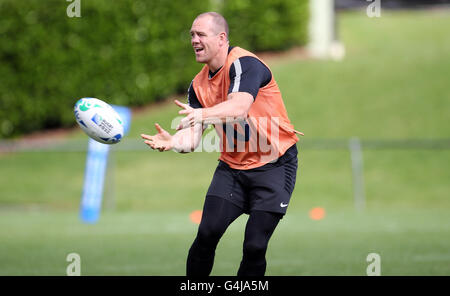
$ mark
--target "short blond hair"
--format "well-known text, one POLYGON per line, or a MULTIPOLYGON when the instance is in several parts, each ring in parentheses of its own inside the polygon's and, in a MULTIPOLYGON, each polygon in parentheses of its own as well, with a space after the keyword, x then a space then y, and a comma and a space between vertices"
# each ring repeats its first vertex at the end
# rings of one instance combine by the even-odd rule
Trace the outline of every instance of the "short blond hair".
POLYGON ((227 22, 225 18, 220 14, 216 12, 206 12, 197 16, 196 19, 207 16, 211 17, 213 22, 215 26, 215 30, 217 34, 223 32, 225 32, 228 39, 229 31, 229 27, 227 22))

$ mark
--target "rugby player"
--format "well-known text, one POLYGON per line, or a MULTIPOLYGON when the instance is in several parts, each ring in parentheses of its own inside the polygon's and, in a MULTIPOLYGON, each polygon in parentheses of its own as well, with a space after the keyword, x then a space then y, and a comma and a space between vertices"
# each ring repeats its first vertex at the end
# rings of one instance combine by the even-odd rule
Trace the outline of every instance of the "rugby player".
POLYGON ((174 101, 181 109, 179 113, 185 115, 177 129, 175 134, 171 135, 156 123, 157 134, 152 136, 144 134, 141 135, 147 145, 160 151, 192 152, 199 145, 203 131, 208 124, 213 124, 220 139, 221 153, 218 164, 205 198, 202 216, 198 231, 187 257, 186 272, 187 276, 208 276, 212 271, 217 244, 230 224, 242 214, 249 214, 245 229, 242 260, 237 272, 237 276, 263 276, 266 270, 266 252, 269 240, 280 220, 286 213, 295 184, 298 164, 296 144, 298 140, 297 134, 304 135, 295 130, 289 120, 281 93, 269 67, 253 53, 236 46, 230 46, 228 38, 229 31, 227 22, 219 13, 207 12, 199 15, 193 22, 190 31, 192 44, 197 62, 205 64, 201 71, 194 77, 188 90, 188 104, 174 101))

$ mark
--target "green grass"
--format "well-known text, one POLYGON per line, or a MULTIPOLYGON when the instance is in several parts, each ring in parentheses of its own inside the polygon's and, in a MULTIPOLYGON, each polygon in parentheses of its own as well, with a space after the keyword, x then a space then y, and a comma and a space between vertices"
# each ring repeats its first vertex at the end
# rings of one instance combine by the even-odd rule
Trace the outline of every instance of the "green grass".
MULTIPOLYGON (((160 213, 156 211, 140 212, 104 212, 99 223, 95 225, 81 224, 74 212, 44 212, 2 213, 0 220, 1 225, 11 225, 0 229, 1 242, 0 247, 0 275, 65 275, 68 264, 65 257, 73 251, 81 256, 81 274, 86 275, 184 275, 186 255, 196 231, 196 226, 189 222, 187 211, 173 211, 169 213, 160 213)), ((320 221, 313 221, 308 218, 307 211, 291 211, 281 222, 271 241, 267 256, 268 264, 267 275, 365 275, 367 265, 366 256, 373 252, 380 254, 382 275, 449 275, 450 269, 448 210, 401 211, 394 209, 385 209, 381 211, 368 211, 363 216, 351 211, 329 211, 325 219, 320 221)), ((245 219, 244 215, 234 223, 219 243, 213 275, 231 275, 236 273, 240 260, 245 219)))
MULTIPOLYGON (((340 20, 341 36, 347 49, 347 57, 341 62, 306 60, 273 63, 272 69, 282 91, 290 118, 298 129, 307 134, 300 142, 300 164, 296 186, 287 214, 273 235, 268 252, 268 275, 365 275, 367 255, 372 252, 381 254, 382 275, 450 275, 450 168, 450 150, 363 150, 366 209, 359 214, 354 208, 350 156, 347 150, 310 150, 301 148, 307 140, 321 138, 344 139, 355 135, 363 139, 442 139, 450 136, 450 94, 447 87, 450 68, 450 38, 446 29, 450 26, 450 13, 424 11, 404 12, 383 12, 382 18, 370 19, 361 11, 343 14, 340 20), (312 221, 307 214, 312 207, 323 207, 327 214, 322 221, 312 221)), ((78 216, 86 154, 81 152, 29 152, 0 154, 0 275, 64 275, 68 264, 65 260, 68 253, 75 252, 81 255, 82 275, 183 275, 187 251, 194 238, 197 226, 189 221, 189 214, 194 210, 200 209, 217 162, 218 153, 193 153, 189 154, 161 153, 148 151, 114 151, 111 159, 112 167, 109 171, 102 215, 97 225, 82 224, 78 216)), ((240 262, 245 219, 243 215, 229 229, 218 246, 213 275, 234 275, 240 262)), ((169 102, 134 115, 130 133, 123 141, 138 138, 140 133, 154 133, 153 123, 158 122, 168 130, 179 109, 169 102)), ((81 132, 74 132, 68 138, 87 139, 81 132)))
POLYGON ((431 138, 448 137, 450 133, 450 111, 450 93, 448 89, 448 75, 450 75, 450 40, 446 29, 450 24, 449 11, 440 14, 431 12, 384 13, 383 17, 376 19, 367 18, 363 12, 346 13, 340 20, 341 36, 346 47, 347 56, 342 62, 322 61, 301 61, 278 65, 272 68, 285 98, 289 114, 296 126, 309 137, 338 138, 356 136, 367 138, 431 138))

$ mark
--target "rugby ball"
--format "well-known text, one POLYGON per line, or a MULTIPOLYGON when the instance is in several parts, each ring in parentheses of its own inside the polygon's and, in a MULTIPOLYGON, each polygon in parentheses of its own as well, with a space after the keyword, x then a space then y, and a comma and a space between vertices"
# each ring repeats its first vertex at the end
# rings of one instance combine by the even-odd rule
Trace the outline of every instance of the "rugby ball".
POLYGON ((77 122, 81 128, 88 136, 97 141, 106 144, 114 144, 120 142, 124 134, 123 122, 118 113, 114 110, 112 106, 105 102, 96 98, 81 98, 76 103, 74 107, 74 114, 77 122))

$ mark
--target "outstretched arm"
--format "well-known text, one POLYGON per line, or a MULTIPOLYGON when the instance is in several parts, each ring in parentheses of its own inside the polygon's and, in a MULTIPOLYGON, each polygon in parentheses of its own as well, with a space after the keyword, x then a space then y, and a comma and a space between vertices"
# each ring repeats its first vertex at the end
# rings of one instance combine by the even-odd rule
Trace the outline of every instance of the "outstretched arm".
POLYGON ((207 108, 199 108, 195 109, 186 104, 184 104, 176 100, 175 104, 184 109, 179 111, 179 114, 186 115, 186 117, 182 119, 177 129, 178 130, 185 129, 199 123, 206 124, 217 124, 226 122, 230 122, 230 119, 238 121, 246 118, 249 110, 254 100, 250 94, 245 92, 229 93, 227 99, 227 100, 214 106, 207 108))
POLYGON ((202 124, 197 124, 189 128, 178 131, 173 135, 171 135, 166 131, 162 128, 161 128, 159 124, 155 123, 156 128, 158 133, 156 135, 152 136, 144 134, 141 134, 141 137, 146 140, 143 142, 153 149, 161 151, 166 151, 173 150, 177 152, 186 153, 194 151, 200 142, 201 137, 203 131, 202 124))

